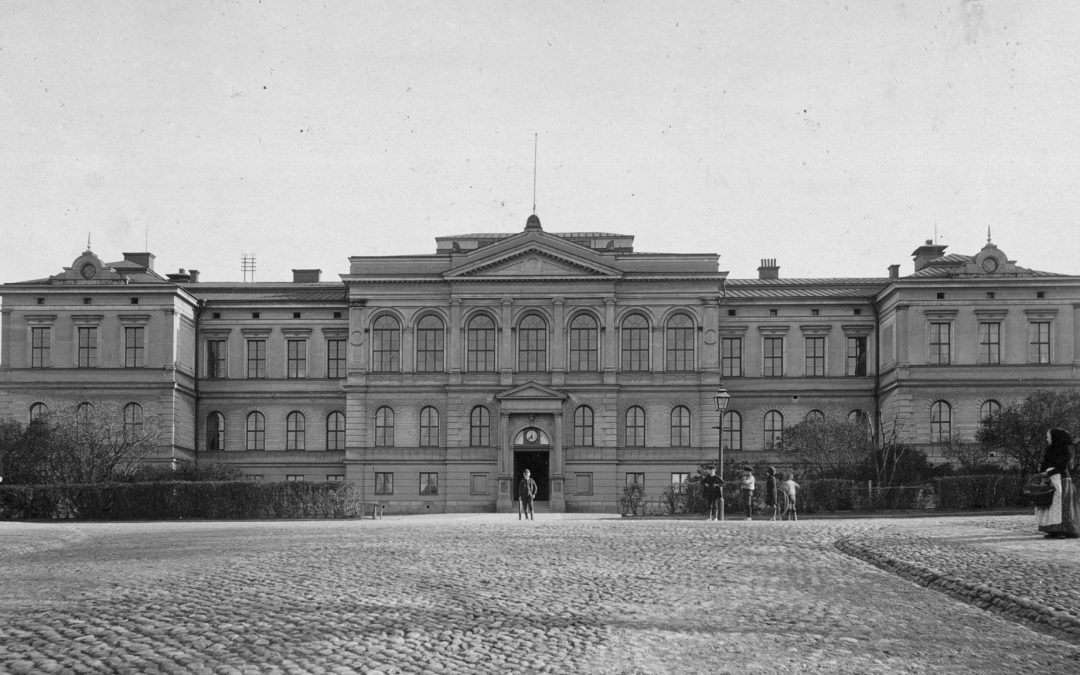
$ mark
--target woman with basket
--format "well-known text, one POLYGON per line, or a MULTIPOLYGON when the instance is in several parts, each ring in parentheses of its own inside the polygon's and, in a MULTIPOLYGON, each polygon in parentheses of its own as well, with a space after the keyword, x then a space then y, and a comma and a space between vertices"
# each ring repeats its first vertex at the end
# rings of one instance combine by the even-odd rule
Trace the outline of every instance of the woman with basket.
POLYGON ((1048 446, 1045 451, 1039 476, 1045 477, 1054 488, 1053 497, 1048 506, 1036 506, 1036 520, 1039 531, 1044 532, 1047 538, 1071 538, 1080 537, 1080 509, 1069 472, 1073 457, 1072 439, 1068 432, 1059 428, 1050 428, 1047 433, 1048 446))

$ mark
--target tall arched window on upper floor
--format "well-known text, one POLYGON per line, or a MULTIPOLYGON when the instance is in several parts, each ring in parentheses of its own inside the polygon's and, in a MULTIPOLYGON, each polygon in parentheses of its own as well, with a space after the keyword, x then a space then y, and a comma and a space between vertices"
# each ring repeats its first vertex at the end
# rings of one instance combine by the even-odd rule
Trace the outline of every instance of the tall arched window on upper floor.
POLYGON ((306 449, 306 418, 300 411, 293 411, 288 414, 286 418, 286 450, 295 451, 301 451, 306 449))
POLYGON ((48 409, 45 403, 37 402, 30 406, 29 411, 29 419, 30 423, 42 421, 44 417, 48 414, 48 409))
POLYGON ((779 411, 771 410, 765 413, 763 421, 764 440, 765 450, 770 451, 777 451, 782 450, 783 438, 783 416, 779 411))
POLYGON ((530 314, 523 318, 518 326, 518 370, 525 372, 543 372, 547 370, 547 326, 543 318, 535 314, 530 314))
POLYGON ((938 400, 931 404, 930 411, 930 441, 936 443, 943 443, 951 441, 951 407, 947 402, 938 400))
POLYGON ((375 417, 375 441, 374 445, 377 447, 394 447, 394 413, 392 409, 386 406, 377 409, 375 417))
POLYGON ((490 424, 489 413, 486 407, 482 406, 475 406, 470 413, 470 447, 485 447, 490 445, 490 424))
POLYGON ((688 447, 691 443, 691 417, 689 409, 684 406, 677 406, 671 410, 670 419, 670 443, 672 447, 688 447))
POLYGON ((125 405, 123 409, 123 433, 125 441, 130 442, 136 442, 142 439, 143 435, 143 408, 137 403, 132 402, 125 405))
POLYGON ((622 371, 635 372, 649 371, 649 350, 650 346, 648 321, 641 314, 631 314, 623 320, 620 333, 620 367, 622 371))
POLYGON ((625 445, 628 447, 645 447, 645 412, 640 406, 632 406, 627 409, 625 416, 625 445))
POLYGON ((225 425, 224 416, 219 411, 213 411, 208 414, 206 418, 206 449, 209 451, 220 451, 224 450, 225 432, 225 425))
POLYGON ((594 318, 587 314, 579 314, 573 318, 570 324, 569 335, 569 370, 573 372, 594 372, 598 370, 599 336, 598 324, 594 318))
POLYGON ((444 324, 439 317, 432 315, 426 315, 418 322, 416 332, 416 371, 421 372, 440 372, 444 371, 445 335, 444 324))
POLYGON ((574 416, 574 445, 581 447, 590 447, 594 445, 594 412, 589 406, 583 405, 576 408, 574 416))
POLYGON ((741 415, 735 411, 728 411, 724 413, 722 425, 722 445, 725 450, 733 451, 737 452, 742 451, 742 424, 741 415))
POLYGON ((401 363, 400 356, 400 342, 401 334, 399 322, 394 316, 382 315, 374 322, 372 330, 372 371, 377 372, 400 372, 401 363))
POLYGON ((327 450, 344 450, 346 441, 346 423, 345 415, 339 411, 331 412, 327 417, 326 425, 327 450))
POLYGON ((466 333, 466 367, 469 372, 494 372, 496 365, 496 336, 495 323, 489 316, 481 314, 473 317, 468 323, 466 333))
POLYGON ((694 326, 690 317, 685 314, 676 314, 668 320, 665 333, 666 339, 665 349, 666 361, 665 367, 667 371, 693 371, 695 366, 694 355, 694 326))
POLYGON ((264 415, 260 412, 256 411, 251 413, 247 416, 246 423, 246 437, 245 448, 249 451, 261 451, 265 450, 265 420, 264 415))
POLYGON ((439 414, 437 408, 430 406, 426 406, 420 411, 419 428, 420 432, 419 443, 420 447, 437 447, 439 444, 439 414))
POLYGON ((992 425, 1001 412, 1000 402, 990 399, 983 402, 980 407, 980 420, 983 425, 988 426, 992 425))

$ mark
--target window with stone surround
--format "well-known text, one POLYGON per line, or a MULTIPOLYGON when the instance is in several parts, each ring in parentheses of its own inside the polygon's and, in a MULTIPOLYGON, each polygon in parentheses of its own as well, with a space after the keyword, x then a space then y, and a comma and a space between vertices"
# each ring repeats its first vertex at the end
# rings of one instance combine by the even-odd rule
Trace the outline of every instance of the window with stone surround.
POLYGON ((547 326, 543 318, 535 314, 530 314, 520 321, 517 332, 518 342, 518 370, 526 372, 543 372, 547 370, 547 326))
POLYGON ((394 494, 393 486, 394 484, 393 478, 394 474, 391 472, 375 472, 375 495, 390 495, 394 494))
POLYGON ((632 406, 626 410, 625 419, 625 445, 628 447, 644 447, 645 443, 645 414, 643 409, 638 406, 632 406))
POLYGON ((375 441, 374 445, 377 447, 394 447, 394 411, 388 407, 384 406, 377 409, 375 416, 375 441))
POLYGON ((595 319, 587 314, 580 314, 571 321, 569 335, 569 370, 573 372, 594 372, 598 370, 599 336, 598 324, 595 319))
POLYGON ((245 448, 249 451, 265 451, 265 416, 260 412, 256 411, 251 413, 247 416, 246 423, 246 437, 245 448))
POLYGON ((377 372, 400 372, 400 342, 401 336, 400 325, 396 318, 388 315, 382 315, 374 322, 372 330, 372 371, 377 372))
POLYGON ((489 433, 490 431, 490 424, 489 413, 486 407, 482 406, 475 406, 470 413, 470 447, 485 447, 490 445, 489 433))
POLYGON ((286 418, 286 450, 293 451, 302 451, 306 449, 306 419, 302 412, 294 411, 288 414, 286 418))
POLYGON ((825 362, 826 340, 825 336, 807 336, 805 339, 805 376, 810 377, 823 377, 825 374, 825 362))
POLYGON ((725 450, 738 452, 742 451, 742 424, 741 415, 736 411, 728 411, 724 413, 722 425, 722 445, 725 450))
POLYGON ((494 321, 486 315, 479 315, 474 317, 469 321, 466 333, 466 367, 469 372, 493 372, 496 366, 495 357, 496 352, 495 348, 496 334, 494 321))
POLYGON ((51 327, 31 327, 31 368, 47 368, 51 366, 51 327))
POLYGON ((632 314, 624 318, 620 332, 621 350, 621 370, 629 372, 643 372, 649 370, 649 328, 648 321, 641 314, 632 314))
POLYGON ((427 406, 420 411, 419 428, 420 433, 419 444, 422 447, 437 447, 439 444, 439 414, 437 409, 431 406, 427 406))
POLYGON ((690 317, 685 314, 676 314, 668 320, 665 333, 666 338, 665 351, 666 356, 665 367, 667 371, 694 371, 694 324, 690 317))
POLYGON ((689 409, 684 406, 677 406, 670 412, 670 445, 673 447, 689 447, 691 443, 690 431, 691 425, 691 417, 689 409))
POLYGON ((287 362, 286 377, 292 379, 302 379, 307 377, 307 340, 291 339, 287 341, 287 362))
POLYGON ((440 372, 444 371, 445 333, 443 322, 439 317, 432 315, 426 315, 418 322, 416 332, 416 372, 440 372))
POLYGON ((225 424, 224 417, 221 412, 213 411, 208 414, 206 420, 206 450, 211 451, 220 451, 224 450, 225 444, 225 424))
POLYGON ((574 445, 581 447, 590 447, 594 445, 594 414, 592 408, 583 405, 576 408, 574 416, 574 445))
POLYGON ((439 474, 435 472, 423 472, 419 474, 419 495, 439 495, 438 484, 439 474))
POLYGON ((344 450, 346 441, 346 423, 345 416, 342 412, 336 411, 328 415, 326 421, 326 426, 327 450, 344 450))
POLYGON ((742 337, 725 337, 721 339, 721 375, 726 378, 742 376, 742 337))
POLYGON ((326 340, 327 348, 327 362, 326 377, 330 379, 338 379, 345 378, 347 374, 346 359, 346 340, 337 338, 326 340))
POLYGON ((995 365, 1001 363, 1001 322, 980 322, 978 330, 979 343, 978 350, 978 363, 982 364, 995 365))
POLYGON ((783 439, 783 414, 775 410, 771 410, 765 413, 763 420, 764 442, 765 451, 778 451, 782 449, 783 439))

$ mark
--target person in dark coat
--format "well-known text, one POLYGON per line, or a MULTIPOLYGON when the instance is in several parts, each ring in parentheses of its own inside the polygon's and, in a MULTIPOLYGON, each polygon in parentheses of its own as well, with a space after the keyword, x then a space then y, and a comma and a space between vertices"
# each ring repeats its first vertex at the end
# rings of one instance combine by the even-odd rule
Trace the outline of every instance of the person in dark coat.
POLYGON ((708 509, 708 521, 715 521, 720 519, 720 505, 724 482, 716 473, 715 467, 709 467, 707 474, 702 479, 702 494, 708 509))
POLYGON ((1044 532, 1047 538, 1071 538, 1080 537, 1080 508, 1069 471, 1073 458, 1072 438, 1068 432, 1060 428, 1050 428, 1047 433, 1047 444, 1041 466, 1041 475, 1048 476, 1055 489, 1053 500, 1049 507, 1036 507, 1036 520, 1039 531, 1044 532))
POLYGON ((778 512, 778 501, 777 497, 778 483, 775 468, 770 466, 766 470, 766 480, 764 500, 766 508, 771 510, 771 520, 776 520, 778 512))
POLYGON ((523 477, 519 487, 519 497, 524 513, 525 519, 534 520, 534 515, 533 502, 538 490, 537 484, 531 477, 529 469, 525 469, 523 473, 523 477))

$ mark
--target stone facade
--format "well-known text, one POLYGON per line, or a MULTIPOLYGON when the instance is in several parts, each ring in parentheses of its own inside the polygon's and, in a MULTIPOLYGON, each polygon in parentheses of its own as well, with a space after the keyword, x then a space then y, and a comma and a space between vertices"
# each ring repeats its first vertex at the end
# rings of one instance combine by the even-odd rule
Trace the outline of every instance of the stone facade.
POLYGON ((872 426, 901 422, 903 439, 935 455, 947 437, 972 437, 981 417, 1040 388, 1075 388, 1080 378, 1080 278, 1020 268, 990 242, 975 256, 945 255, 945 247, 928 244, 914 251, 915 273, 874 278, 783 279, 774 260, 763 260, 758 279, 728 279, 715 254, 635 253, 632 236, 606 233, 547 233, 533 215, 522 233, 439 236, 435 254, 353 258, 339 282, 320 282, 318 270, 295 270, 292 283, 203 283, 195 271, 161 276, 150 253, 126 253, 123 261, 105 264, 89 250, 52 278, 3 285, 3 335, 0 359, 0 415, 26 419, 36 410, 105 399, 151 410, 168 427, 158 460, 194 459, 235 464, 255 480, 347 480, 362 486, 368 500, 388 502, 390 512, 511 511, 521 470, 530 467, 551 510, 612 511, 626 483, 641 480, 654 496, 702 463, 716 462, 721 438, 712 394, 723 384, 732 396, 722 436, 728 461, 785 465, 781 430, 816 412, 856 416, 872 426))

